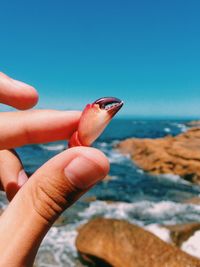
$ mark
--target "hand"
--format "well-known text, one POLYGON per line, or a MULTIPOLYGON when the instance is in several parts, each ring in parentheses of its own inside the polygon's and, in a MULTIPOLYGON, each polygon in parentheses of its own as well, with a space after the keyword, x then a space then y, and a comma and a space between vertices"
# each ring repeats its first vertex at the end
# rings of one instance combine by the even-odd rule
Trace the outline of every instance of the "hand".
MULTIPOLYGON (((76 130, 81 113, 77 111, 29 110, 28 111, 6 112, 0 114, 0 173, 1 187, 6 193, 9 200, 12 200, 7 208, 0 218, 0 267, 29 267, 33 264, 37 251, 42 240, 51 226, 61 213, 67 208, 92 186, 103 178, 108 172, 109 168, 109 164, 104 154, 96 149, 85 147, 77 147, 66 150, 53 158, 47 162, 40 168, 28 179, 24 171, 20 159, 12 149, 21 145, 46 142, 58 140, 69 139, 73 132, 76 130)), ((17 108, 22 110, 27 109, 33 106, 37 103, 38 96, 35 89, 25 84, 10 78, 4 74, 0 73, 0 102, 17 108)))

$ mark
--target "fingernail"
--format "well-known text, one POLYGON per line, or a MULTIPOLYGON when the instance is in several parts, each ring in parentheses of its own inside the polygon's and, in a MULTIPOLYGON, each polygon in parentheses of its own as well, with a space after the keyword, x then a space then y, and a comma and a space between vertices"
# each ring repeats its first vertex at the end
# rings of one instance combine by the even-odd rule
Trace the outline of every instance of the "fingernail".
POLYGON ((26 171, 22 170, 19 172, 18 179, 18 185, 21 187, 26 181, 27 183, 28 177, 25 172, 26 171))
POLYGON ((88 188, 92 185, 103 179, 104 176, 104 172, 100 169, 96 163, 91 160, 88 159, 83 157, 76 157, 78 158, 73 159, 69 164, 64 170, 65 175, 68 180, 76 187, 79 189, 86 189, 88 188))

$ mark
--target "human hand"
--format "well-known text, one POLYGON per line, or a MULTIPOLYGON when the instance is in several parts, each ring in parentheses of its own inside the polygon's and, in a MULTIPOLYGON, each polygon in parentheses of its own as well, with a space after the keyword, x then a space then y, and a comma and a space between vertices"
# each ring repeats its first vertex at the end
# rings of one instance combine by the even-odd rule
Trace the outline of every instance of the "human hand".
MULTIPOLYGON (((58 216, 93 185, 105 177, 109 169, 109 164, 104 154, 96 149, 87 147, 77 147, 71 148, 59 154, 47 162, 40 168, 28 179, 24 171, 20 159, 12 149, 25 144, 41 143, 59 140, 69 139, 77 127, 81 113, 76 111, 34 110, 26 111, 0 113, 0 173, 1 189, 5 191, 9 200, 12 200, 7 208, 0 218, 0 267, 31 267, 34 261, 37 251, 42 240, 58 216)), ((4 74, 0 72, 0 102, 22 110, 27 109, 37 104, 38 96, 34 88, 18 81, 13 80, 4 74)))

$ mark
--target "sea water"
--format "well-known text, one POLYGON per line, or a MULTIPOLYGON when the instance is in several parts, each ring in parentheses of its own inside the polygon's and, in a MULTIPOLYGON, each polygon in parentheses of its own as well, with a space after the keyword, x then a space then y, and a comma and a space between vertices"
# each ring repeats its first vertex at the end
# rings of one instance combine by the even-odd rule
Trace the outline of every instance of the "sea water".
MULTIPOLYGON (((170 174, 154 176, 147 173, 140 169, 133 163, 128 155, 122 155, 116 148, 116 144, 122 140, 130 137, 145 138, 154 138, 163 137, 170 134, 174 136, 187 130, 186 121, 166 120, 154 120, 114 119, 105 131, 94 145, 105 153, 109 159, 111 165, 110 174, 111 178, 98 184, 62 215, 66 218, 64 225, 52 227, 48 234, 45 238, 38 253, 36 264, 41 267, 84 266, 79 260, 75 246, 75 241, 77 234, 77 228, 91 219, 98 216, 108 218, 124 219, 130 222, 138 225, 152 232, 167 242, 170 242, 169 232, 164 228, 159 225, 163 224, 173 224, 200 221, 200 206, 191 204, 184 203, 184 200, 200 195, 200 187, 183 180, 179 176, 170 174), (97 199, 89 202, 87 198, 97 199)), ((49 144, 32 145, 23 147, 17 150, 24 164, 26 171, 32 173, 46 161, 66 148, 67 143, 63 141, 49 144)), ((200 256, 198 246, 200 242, 200 233, 197 232, 195 236, 191 237, 182 247, 184 250, 193 255, 200 256)), ((0 199, 0 207, 4 207, 6 203, 4 198, 1 194, 0 199)))

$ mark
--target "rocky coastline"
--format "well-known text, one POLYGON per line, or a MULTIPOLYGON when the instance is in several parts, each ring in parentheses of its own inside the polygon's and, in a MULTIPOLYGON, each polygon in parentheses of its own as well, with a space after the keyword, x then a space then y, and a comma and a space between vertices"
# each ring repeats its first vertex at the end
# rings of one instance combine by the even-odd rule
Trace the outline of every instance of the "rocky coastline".
MULTIPOLYGON (((189 267, 187 266, 195 267, 200 266, 200 260, 182 251, 181 246, 200 229, 200 223, 195 222, 173 225, 160 225, 160 227, 169 231, 169 243, 165 242, 152 233, 143 228, 132 224, 126 221, 114 219, 96 218, 83 225, 78 231, 78 235, 76 241, 76 246, 81 258, 91 266, 112 266, 119 267, 123 266, 130 267, 168 267, 189 267)), ((154 174, 175 174, 193 183, 200 184, 200 121, 195 121, 187 125, 191 127, 189 130, 174 137, 169 135, 163 138, 151 139, 130 138, 120 142, 117 147, 123 154, 128 154, 137 166, 147 172, 154 174)), ((200 197, 196 197, 186 201, 193 205, 199 205, 200 201, 200 197)))
POLYGON ((182 178, 194 183, 200 184, 200 127, 196 127, 190 129, 186 132, 180 134, 174 137, 169 135, 163 138, 151 139, 130 138, 123 141, 118 144, 117 147, 122 153, 129 154, 136 165, 140 168, 147 172, 154 174, 173 174, 181 176, 182 178))

